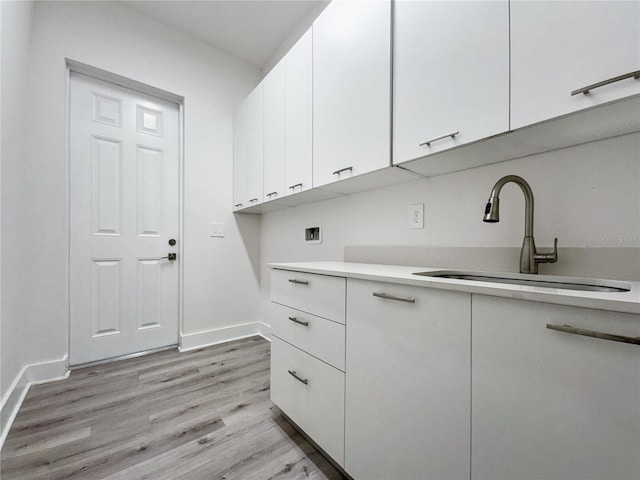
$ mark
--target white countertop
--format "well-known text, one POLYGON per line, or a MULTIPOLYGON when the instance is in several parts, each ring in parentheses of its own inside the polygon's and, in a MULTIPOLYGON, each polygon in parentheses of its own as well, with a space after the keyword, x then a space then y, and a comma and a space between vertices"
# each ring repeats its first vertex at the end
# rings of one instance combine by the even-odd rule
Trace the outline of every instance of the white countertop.
POLYGON ((300 263, 269 263, 268 266, 277 269, 393 283, 458 291, 548 303, 629 313, 640 314, 640 282, 622 281, 632 287, 629 292, 602 292, 582 291, 506 284, 413 275, 417 272, 429 272, 442 271, 447 269, 358 263, 336 262, 302 262, 300 263))

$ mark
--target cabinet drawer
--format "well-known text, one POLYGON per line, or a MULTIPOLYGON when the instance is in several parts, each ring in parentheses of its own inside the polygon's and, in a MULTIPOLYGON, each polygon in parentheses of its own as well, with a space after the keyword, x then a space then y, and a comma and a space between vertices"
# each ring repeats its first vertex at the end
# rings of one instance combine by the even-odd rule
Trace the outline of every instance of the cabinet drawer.
POLYGON ((345 329, 344 325, 272 302, 271 307, 271 333, 276 336, 343 371, 345 362, 345 329))
POLYGON ((345 324, 345 312, 346 282, 344 278, 282 270, 273 270, 271 280, 271 301, 341 323, 345 324))
POLYGON ((344 465, 344 373, 328 365, 274 336, 271 345, 271 399, 283 412, 301 428, 328 454, 340 465, 344 465), (293 372, 298 378, 294 377, 293 372))

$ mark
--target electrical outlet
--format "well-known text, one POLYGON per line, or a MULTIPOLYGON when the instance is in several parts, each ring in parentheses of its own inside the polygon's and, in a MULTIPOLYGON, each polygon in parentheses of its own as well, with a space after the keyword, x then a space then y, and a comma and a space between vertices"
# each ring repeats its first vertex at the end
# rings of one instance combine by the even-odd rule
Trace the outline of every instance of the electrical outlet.
POLYGON ((414 204, 409 206, 409 229, 420 229, 424 228, 424 204, 414 204))

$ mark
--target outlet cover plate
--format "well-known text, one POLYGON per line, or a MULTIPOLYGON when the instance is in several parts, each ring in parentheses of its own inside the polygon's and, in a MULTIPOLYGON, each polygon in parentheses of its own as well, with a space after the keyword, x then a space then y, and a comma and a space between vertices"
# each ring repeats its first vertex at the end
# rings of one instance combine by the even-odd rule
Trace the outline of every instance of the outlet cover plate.
POLYGON ((409 229, 424 229, 424 204, 414 204, 409 206, 409 229))

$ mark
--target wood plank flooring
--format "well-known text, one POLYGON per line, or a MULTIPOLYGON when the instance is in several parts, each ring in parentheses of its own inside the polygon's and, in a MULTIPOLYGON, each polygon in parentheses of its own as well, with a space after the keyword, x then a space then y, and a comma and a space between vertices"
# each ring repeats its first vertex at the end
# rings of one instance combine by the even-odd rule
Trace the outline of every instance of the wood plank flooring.
POLYGON ((132 359, 75 370, 67 380, 32 387, 10 431, 1 453, 0 479, 5 480, 45 480, 68 479, 97 480, 192 480, 343 479, 342 475, 286 422, 269 399, 269 365, 270 343, 259 337, 254 337, 185 353, 170 350, 132 359))

